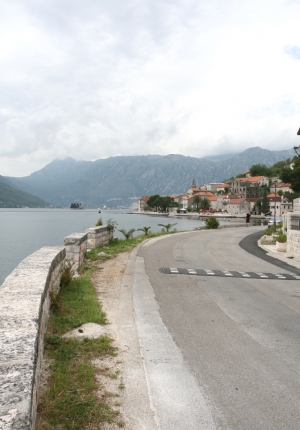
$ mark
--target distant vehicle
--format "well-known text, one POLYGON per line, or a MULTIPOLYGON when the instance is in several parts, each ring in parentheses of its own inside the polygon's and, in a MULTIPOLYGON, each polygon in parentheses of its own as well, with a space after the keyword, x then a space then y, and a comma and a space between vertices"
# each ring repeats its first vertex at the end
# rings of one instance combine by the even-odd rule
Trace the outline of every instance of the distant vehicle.
MULTIPOLYGON (((274 217, 272 217, 268 219, 268 226, 274 225, 274 217)), ((276 224, 282 223, 283 221, 284 220, 280 217, 276 217, 276 224)))

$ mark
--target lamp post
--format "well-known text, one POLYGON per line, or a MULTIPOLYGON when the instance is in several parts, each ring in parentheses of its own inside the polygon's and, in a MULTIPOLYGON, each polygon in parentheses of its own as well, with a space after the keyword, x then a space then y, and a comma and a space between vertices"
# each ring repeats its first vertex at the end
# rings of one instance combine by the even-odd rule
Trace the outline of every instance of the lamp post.
POLYGON ((273 183, 275 186, 275 192, 274 207, 274 232, 276 232, 276 191, 277 181, 278 183, 277 179, 274 179, 273 183))

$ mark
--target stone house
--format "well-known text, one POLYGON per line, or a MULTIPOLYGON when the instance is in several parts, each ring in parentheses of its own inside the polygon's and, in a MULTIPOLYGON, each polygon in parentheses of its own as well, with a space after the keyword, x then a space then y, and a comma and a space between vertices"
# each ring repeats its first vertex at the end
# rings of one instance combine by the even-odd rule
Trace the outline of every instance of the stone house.
MULTIPOLYGON (((281 182, 276 184, 276 191, 278 192, 280 190, 284 192, 292 192, 291 185, 290 183, 285 183, 281 182)), ((272 184, 270 187, 270 190, 273 194, 275 191, 275 184, 272 184)))
POLYGON ((142 196, 138 201, 138 212, 143 212, 145 207, 147 206, 147 201, 149 200, 150 196, 144 195, 146 196, 142 196))
POLYGON ((250 204, 248 200, 244 198, 239 198, 235 199, 230 199, 228 203, 227 204, 227 211, 228 213, 236 215, 237 214, 245 214, 248 212, 250 212, 250 204))
POLYGON ((276 208, 276 216, 282 216, 288 212, 292 211, 293 207, 293 203, 288 201, 286 197, 277 195, 276 193, 276 198, 274 193, 272 193, 267 196, 270 204, 270 213, 271 213, 273 217, 275 213, 275 206, 276 208))
POLYGON ((242 198, 258 198, 263 196, 264 187, 261 186, 269 184, 269 178, 264 176, 255 176, 257 177, 240 178, 236 178, 231 184, 230 193, 238 195, 242 198))

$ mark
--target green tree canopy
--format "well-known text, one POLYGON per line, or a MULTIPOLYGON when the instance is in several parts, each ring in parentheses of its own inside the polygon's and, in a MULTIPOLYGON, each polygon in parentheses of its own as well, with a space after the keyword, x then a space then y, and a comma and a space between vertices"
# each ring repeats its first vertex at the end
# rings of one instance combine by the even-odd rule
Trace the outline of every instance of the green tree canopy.
POLYGON ((149 200, 147 201, 147 205, 151 208, 156 209, 156 211, 158 210, 160 195, 157 194, 157 195, 150 196, 149 200))
POLYGON ((280 179, 284 182, 287 183, 291 183, 291 187, 294 192, 296 193, 300 192, 300 157, 298 157, 293 161, 295 162, 294 167, 293 169, 287 167, 283 168, 280 175, 280 179))
POLYGON ((168 208, 173 207, 177 207, 178 203, 173 200, 175 199, 168 196, 152 195, 154 196, 150 196, 149 200, 147 201, 147 205, 152 208, 155 208, 156 211, 166 211, 168 208))
POLYGON ((250 172, 251 176, 265 176, 269 177, 271 174, 271 169, 265 165, 258 164, 254 164, 250 169, 250 172))
POLYGON ((193 199, 194 204, 196 204, 196 207, 198 213, 199 207, 200 202, 201 204, 201 199, 199 195, 196 195, 193 199))
POLYGON ((261 212, 265 214, 265 213, 269 213, 270 209, 270 205, 267 196, 267 190, 265 187, 263 194, 263 196, 261 202, 261 212))
POLYGON ((203 209, 210 209, 210 203, 208 199, 206 198, 205 198, 201 200, 200 208, 203 209))

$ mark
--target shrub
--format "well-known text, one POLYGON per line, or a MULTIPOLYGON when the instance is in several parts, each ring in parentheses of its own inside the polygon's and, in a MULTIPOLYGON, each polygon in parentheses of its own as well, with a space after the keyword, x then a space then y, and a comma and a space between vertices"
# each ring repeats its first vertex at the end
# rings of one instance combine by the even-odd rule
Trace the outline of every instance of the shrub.
POLYGON ((133 238, 133 233, 135 230, 136 229, 131 229, 128 231, 125 230, 125 229, 121 229, 117 231, 121 232, 124 235, 126 240, 128 240, 132 238, 133 238))
POLYGON ((219 221, 215 218, 217 217, 211 216, 205 219, 206 229, 218 229, 219 227, 219 221))
POLYGON ((103 224, 102 218, 99 218, 96 224, 96 226, 102 226, 103 224))
POLYGON ((163 228, 167 231, 165 232, 169 232, 172 227, 178 224, 176 223, 170 224, 170 223, 168 224, 158 224, 158 226, 165 227, 163 228))
POLYGON ((287 238, 286 234, 285 234, 281 232, 282 233, 279 233, 276 237, 276 241, 283 243, 285 243, 287 240, 287 238))
POLYGON ((110 217, 107 221, 107 225, 106 223, 108 230, 113 231, 114 231, 117 225, 117 222, 115 221, 111 218, 110 217))
POLYGON ((272 235, 274 233, 274 229, 273 226, 269 226, 266 230, 265 228, 264 234, 267 235, 272 235))
POLYGON ((145 227, 137 229, 137 231, 143 231, 145 236, 147 236, 149 231, 151 230, 151 227, 143 226, 145 227))
POLYGON ((74 263, 71 263, 68 259, 65 264, 64 272, 63 272, 61 276, 60 285, 61 287, 65 287, 69 285, 71 283, 74 273, 72 269, 74 263))

